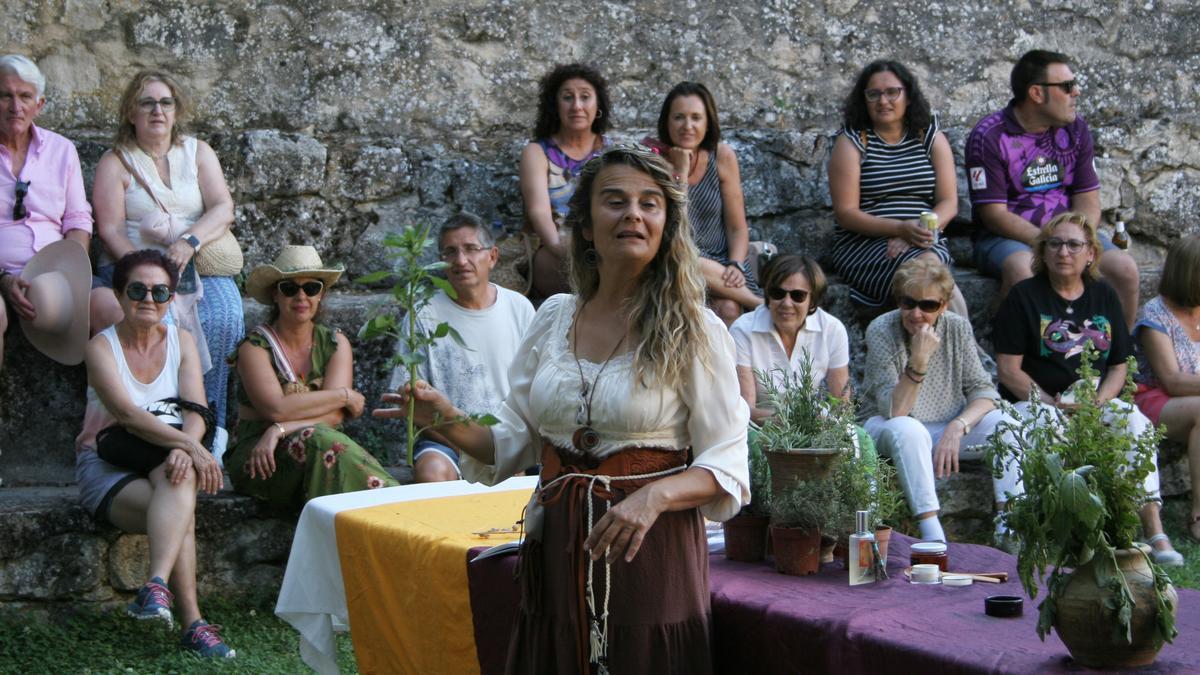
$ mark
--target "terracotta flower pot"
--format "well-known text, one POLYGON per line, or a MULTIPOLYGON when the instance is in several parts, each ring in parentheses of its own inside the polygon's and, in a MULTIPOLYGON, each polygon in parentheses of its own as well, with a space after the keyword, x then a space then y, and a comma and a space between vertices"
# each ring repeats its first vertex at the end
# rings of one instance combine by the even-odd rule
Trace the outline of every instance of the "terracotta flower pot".
POLYGON ((765 556, 769 517, 764 515, 756 515, 740 514, 723 523, 725 546, 725 555, 727 559, 745 562, 755 562, 762 561, 765 556))
MULTIPOLYGON (((1160 647, 1155 645, 1156 615, 1153 574, 1143 554, 1136 549, 1123 549, 1116 552, 1117 567, 1124 576, 1134 600, 1131 622, 1131 644, 1116 644, 1112 638, 1114 617, 1112 611, 1104 605, 1113 593, 1096 585, 1092 561, 1080 566, 1071 574, 1057 604, 1057 613, 1054 628, 1074 659, 1082 665, 1092 668, 1131 668, 1153 664, 1160 647)), ((1178 596, 1172 585, 1167 592, 1172 612, 1176 611, 1178 596)))
POLYGON ((770 529, 774 547, 776 568, 782 573, 796 576, 813 575, 820 569, 821 537, 819 530, 803 530, 772 525, 770 529))
POLYGON ((771 473, 772 491, 774 495, 784 495, 800 480, 811 480, 827 477, 840 456, 840 451, 833 448, 801 448, 797 449, 769 449, 765 451, 771 473))
POLYGON ((892 530, 891 526, 882 525, 876 527, 874 532, 879 550, 879 554, 886 566, 888 547, 892 530))

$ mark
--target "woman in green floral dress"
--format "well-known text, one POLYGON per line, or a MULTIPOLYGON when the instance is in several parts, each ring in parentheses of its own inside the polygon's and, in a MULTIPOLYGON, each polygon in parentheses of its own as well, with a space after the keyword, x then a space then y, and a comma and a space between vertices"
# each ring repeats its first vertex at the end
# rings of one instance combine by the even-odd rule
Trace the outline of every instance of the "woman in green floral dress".
POLYGON ((236 365, 241 385, 238 390, 239 416, 234 446, 224 459, 236 491, 279 505, 301 505, 309 499, 330 494, 398 485, 372 455, 339 430, 342 420, 362 415, 365 398, 352 388, 353 357, 348 339, 339 331, 315 322, 325 289, 337 281, 343 268, 326 268, 313 246, 285 246, 274 262, 254 268, 245 284, 249 296, 272 308, 270 321, 253 329, 240 344, 232 360, 236 365))

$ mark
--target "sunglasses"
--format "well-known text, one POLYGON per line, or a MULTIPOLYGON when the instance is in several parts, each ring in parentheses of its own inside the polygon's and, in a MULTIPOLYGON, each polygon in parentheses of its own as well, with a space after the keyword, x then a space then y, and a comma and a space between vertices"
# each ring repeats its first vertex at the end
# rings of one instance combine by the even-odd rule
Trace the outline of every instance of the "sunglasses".
POLYGON ((165 284, 159 284, 149 287, 140 282, 132 282, 127 285, 125 293, 128 298, 133 301, 139 302, 145 299, 148 293, 155 304, 166 304, 171 298, 174 292, 165 284))
POLYGON ((906 310, 911 310, 918 307, 923 313, 934 313, 941 309, 944 303, 938 300, 928 299, 918 300, 908 296, 904 296, 899 299, 898 303, 901 309, 906 310))
POLYGON ((29 214, 24 204, 24 200, 27 195, 32 181, 21 181, 17 180, 15 184, 15 199, 12 215, 14 221, 23 219, 29 214))
POLYGON ((324 285, 322 281, 310 281, 302 284, 289 280, 285 280, 278 283, 277 287, 280 293, 287 297, 294 297, 302 290, 307 297, 316 297, 322 292, 324 285))
POLYGON ((1056 82, 1044 82, 1034 83, 1039 86, 1048 87, 1056 87, 1061 89, 1066 94, 1070 94, 1080 86, 1078 80, 1074 79, 1068 81, 1056 82))
POLYGON ((779 301, 786 297, 790 296, 791 300, 796 304, 800 304, 806 301, 809 295, 809 291, 805 290, 788 290, 777 287, 767 289, 767 296, 772 300, 779 301))

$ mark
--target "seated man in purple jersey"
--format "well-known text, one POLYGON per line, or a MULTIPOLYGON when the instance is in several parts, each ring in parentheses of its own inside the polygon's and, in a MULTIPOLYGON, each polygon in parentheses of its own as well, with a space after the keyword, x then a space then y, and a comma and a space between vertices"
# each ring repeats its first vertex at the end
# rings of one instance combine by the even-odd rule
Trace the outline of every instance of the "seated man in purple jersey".
MULTIPOLYGON (((1076 105, 1081 91, 1066 55, 1035 49, 1024 54, 1013 68, 1010 78, 1013 97, 1008 106, 981 119, 966 142, 965 156, 974 220, 987 228, 975 244, 976 267, 986 274, 1002 279, 1001 297, 1016 283, 1032 276, 1030 244, 1046 222, 1065 211, 1083 212, 1094 227, 1100 220, 1099 180, 1094 167, 1093 142, 1086 122, 1077 115, 1076 105)), ((1136 318, 1138 299, 1138 269, 1130 255, 1115 248, 1107 237, 1100 236, 1104 250, 1099 271, 1118 293, 1128 326, 1136 318)))

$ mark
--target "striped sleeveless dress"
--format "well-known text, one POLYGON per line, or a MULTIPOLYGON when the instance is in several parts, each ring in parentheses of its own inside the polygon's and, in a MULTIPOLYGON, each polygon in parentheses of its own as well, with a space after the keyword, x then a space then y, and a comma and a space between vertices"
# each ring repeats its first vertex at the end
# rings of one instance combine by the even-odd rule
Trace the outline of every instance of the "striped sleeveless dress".
MULTIPOLYGON (((857 148, 861 156, 860 191, 860 209, 866 213, 880 217, 906 220, 918 218, 921 212, 932 210, 935 187, 935 174, 930 157, 934 140, 939 130, 935 116, 921 139, 907 133, 896 145, 888 144, 871 129, 865 130, 866 146, 859 131, 846 128, 841 131, 857 148)), ((880 307, 888 302, 893 277, 900 264, 926 253, 925 249, 911 248, 894 258, 887 257, 887 238, 866 236, 836 226, 832 258, 835 271, 849 284, 853 301, 871 307, 880 307)), ((949 267, 952 259, 943 236, 931 250, 949 267)))
MULTIPOLYGON (((717 167, 716 152, 710 151, 708 163, 704 174, 699 182, 688 187, 688 215, 692 229, 693 239, 701 255, 725 266, 734 262, 729 259, 728 243, 723 212, 723 201, 720 190, 720 183, 717 167)), ((757 295, 762 295, 746 261, 736 261, 744 274, 748 288, 757 295)))

